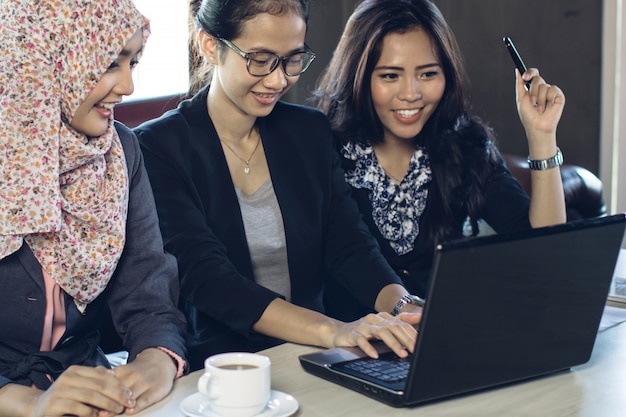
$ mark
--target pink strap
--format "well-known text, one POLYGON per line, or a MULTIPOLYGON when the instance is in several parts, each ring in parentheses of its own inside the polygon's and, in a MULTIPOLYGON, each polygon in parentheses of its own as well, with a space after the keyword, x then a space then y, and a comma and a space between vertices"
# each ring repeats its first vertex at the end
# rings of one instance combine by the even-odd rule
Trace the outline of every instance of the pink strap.
POLYGON ((40 351, 51 351, 61 338, 65 331, 66 327, 66 321, 64 299, 64 292, 56 282, 50 277, 46 271, 42 269, 44 281, 46 297, 46 309, 40 351))
POLYGON ((170 356, 174 361, 177 365, 177 373, 175 377, 175 379, 177 379, 183 376, 186 366, 186 362, 178 355, 174 352, 166 348, 160 347, 156 347, 160 350, 164 352, 170 356))

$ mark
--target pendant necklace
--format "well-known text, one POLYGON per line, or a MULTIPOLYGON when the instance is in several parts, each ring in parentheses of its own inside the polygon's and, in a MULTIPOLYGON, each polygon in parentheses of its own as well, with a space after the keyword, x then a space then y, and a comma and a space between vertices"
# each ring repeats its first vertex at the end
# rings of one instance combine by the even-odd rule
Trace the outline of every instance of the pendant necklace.
POLYGON ((250 163, 250 162, 258 148, 261 141, 261 139, 259 135, 259 139, 254 149, 251 154, 247 160, 238 155, 236 151, 226 142, 221 139, 220 140, 235 156, 245 164, 244 171, 245 174, 249 174, 251 172, 250 163))

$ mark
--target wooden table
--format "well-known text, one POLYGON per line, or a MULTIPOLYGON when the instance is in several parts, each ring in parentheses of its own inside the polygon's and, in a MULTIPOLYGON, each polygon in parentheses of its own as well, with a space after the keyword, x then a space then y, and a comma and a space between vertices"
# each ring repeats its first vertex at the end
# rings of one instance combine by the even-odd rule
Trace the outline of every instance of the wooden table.
MULTIPOLYGON (((311 417, 382 416, 386 417, 411 416, 519 417, 564 416, 589 417, 622 417, 626 415, 626 323, 599 332, 590 362, 569 371, 497 389, 411 408, 394 408, 304 372, 298 361, 298 355, 316 350, 316 348, 288 343, 263 351, 272 360, 272 389, 290 394, 298 400, 300 407, 295 417, 311 417)), ((144 411, 138 416, 163 417, 185 417, 178 407, 184 398, 196 392, 196 385, 200 370, 178 380, 172 393, 161 402, 144 411)))

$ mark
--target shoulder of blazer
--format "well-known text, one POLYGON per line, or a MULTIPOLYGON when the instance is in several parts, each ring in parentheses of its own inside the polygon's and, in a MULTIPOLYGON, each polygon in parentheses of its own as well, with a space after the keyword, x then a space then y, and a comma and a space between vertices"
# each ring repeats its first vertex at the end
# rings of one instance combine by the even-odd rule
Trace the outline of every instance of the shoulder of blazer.
POLYGON ((327 118, 321 111, 313 108, 296 104, 282 102, 278 102, 272 112, 266 117, 259 119, 259 126, 265 125, 266 130, 273 133, 280 132, 291 135, 296 134, 301 140, 295 141, 294 144, 306 144, 307 147, 312 148, 326 149, 328 146, 333 147, 333 136, 331 128, 327 118))
POLYGON ((178 153, 190 148, 187 144, 195 142, 197 137, 209 135, 215 129, 209 128, 210 120, 205 102, 206 96, 200 92, 193 97, 180 103, 177 108, 168 111, 159 117, 145 122, 133 129, 138 139, 142 149, 156 152, 160 154, 178 153))
POLYGON ((304 120, 309 120, 312 122, 318 123, 323 127, 329 126, 328 120, 324 114, 317 109, 307 106, 279 101, 271 113, 267 117, 268 120, 283 122, 289 124, 300 123, 304 120))
POLYGON ((133 129, 139 140, 142 145, 144 141, 143 136, 149 136, 151 141, 169 137, 174 134, 180 134, 186 130, 193 119, 191 115, 194 109, 190 107, 190 99, 181 103, 178 108, 167 111, 157 118, 146 121, 133 129))
POLYGON ((124 153, 129 173, 134 173, 138 167, 139 161, 141 155, 137 138, 131 129, 120 122, 114 121, 114 126, 117 132, 124 151, 124 153))

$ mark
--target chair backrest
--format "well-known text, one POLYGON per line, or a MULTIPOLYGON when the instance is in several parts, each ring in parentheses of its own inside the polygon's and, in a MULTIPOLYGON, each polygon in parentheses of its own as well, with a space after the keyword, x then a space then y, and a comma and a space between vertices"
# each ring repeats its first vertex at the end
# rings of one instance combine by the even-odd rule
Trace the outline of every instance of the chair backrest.
MULTIPOLYGON (((568 221, 584 218, 590 218, 602 216, 607 214, 606 208, 603 197, 603 185, 600 179, 594 174, 588 170, 579 166, 564 163, 561 167, 561 176, 563 183, 568 221)), ((526 158, 516 155, 503 153, 502 155, 509 169, 513 175, 519 182, 525 191, 530 195, 532 191, 530 176, 530 170, 526 158)))
POLYGON ((177 94, 145 99, 131 100, 118 104, 115 108, 114 113, 115 119, 122 123, 128 127, 133 128, 148 120, 156 118, 160 116, 167 111, 177 107, 179 103, 185 99, 187 95, 183 94, 177 94))

